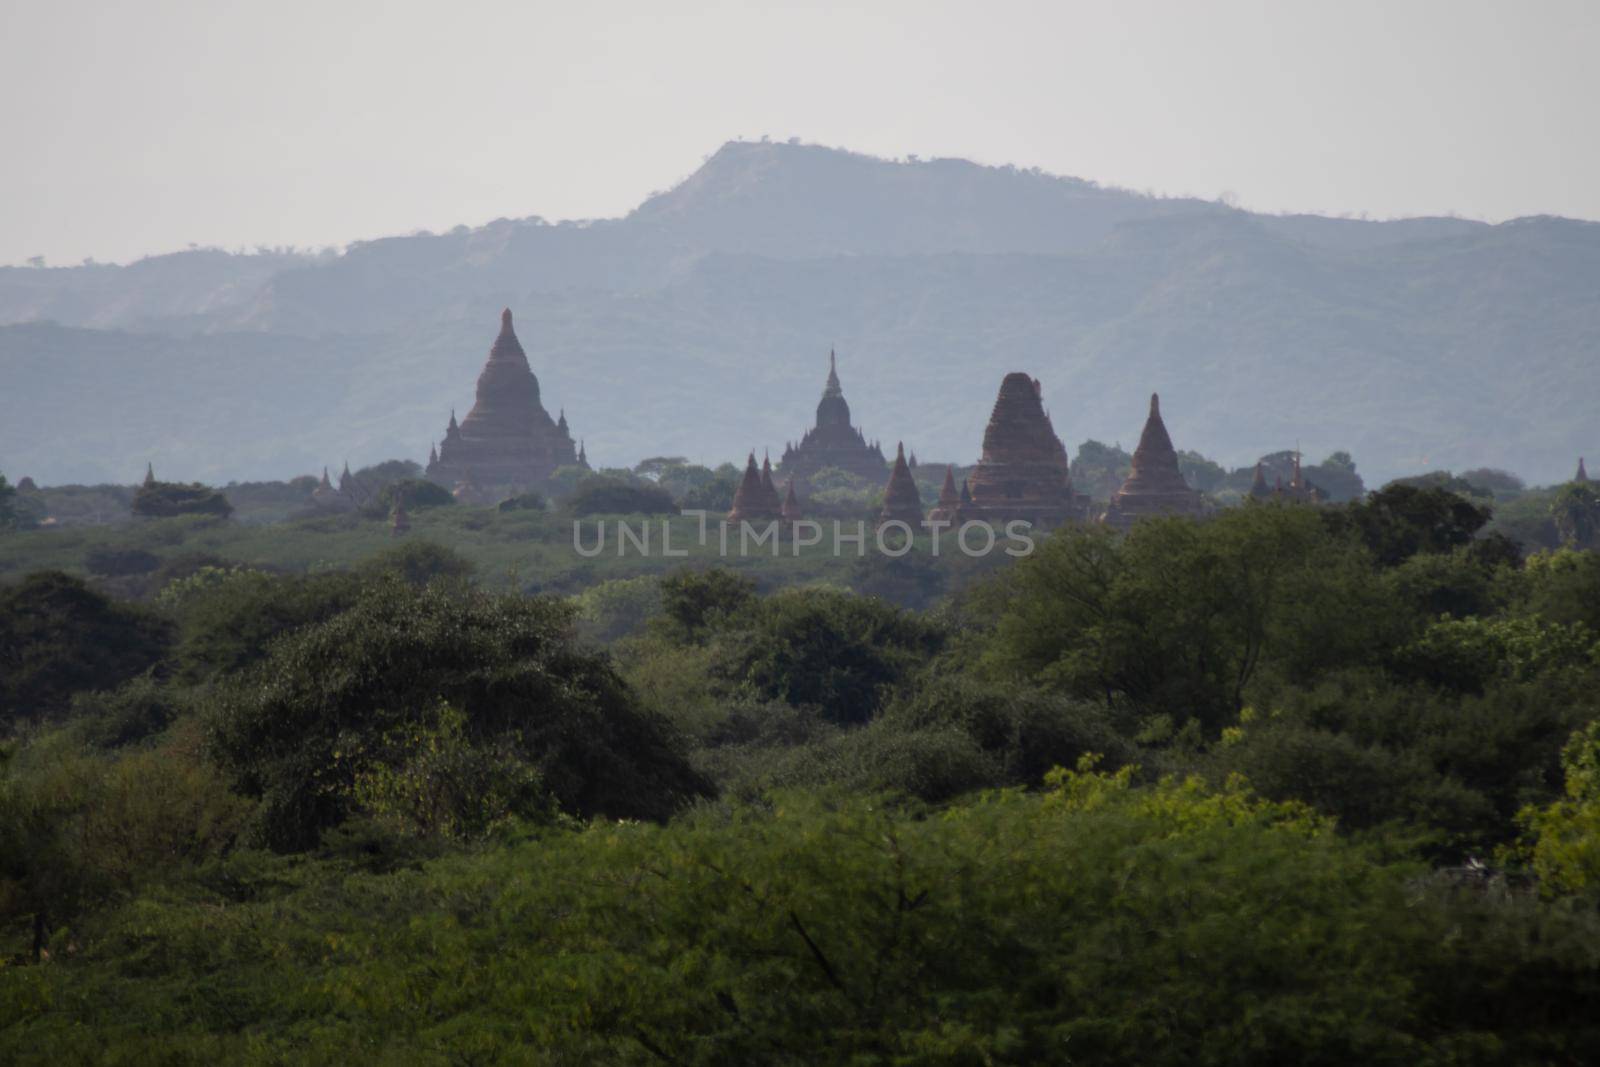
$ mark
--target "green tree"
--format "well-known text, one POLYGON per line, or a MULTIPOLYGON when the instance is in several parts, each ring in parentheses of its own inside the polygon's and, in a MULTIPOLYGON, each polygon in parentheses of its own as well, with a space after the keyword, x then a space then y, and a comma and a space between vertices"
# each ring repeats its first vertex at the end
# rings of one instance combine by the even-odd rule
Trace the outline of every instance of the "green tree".
POLYGON ((1575 732, 1561 755, 1565 778, 1565 796, 1544 808, 1527 808, 1519 817, 1526 831, 1534 837, 1528 854, 1544 888, 1556 894, 1600 890, 1600 719, 1575 732))
POLYGON ((1561 487, 1550 505, 1550 514, 1563 544, 1575 548, 1600 551, 1600 489, 1593 484, 1573 482, 1561 487))
POLYGON ((723 678, 744 687, 759 698, 813 707, 828 721, 846 725, 867 722, 887 700, 944 642, 940 627, 882 601, 829 590, 790 589, 762 599, 736 620, 737 624, 720 636, 714 670, 723 678))
POLYGON ((59 716, 68 706, 74 693, 87 690, 109 689, 157 664, 167 653, 172 641, 171 626, 147 609, 111 601, 76 578, 60 572, 46 571, 33 573, 14 585, 0 586, 0 727, 10 726, 18 720, 59 716))
POLYGON ((213 751, 241 790, 261 798, 260 832, 277 849, 303 848, 358 808, 355 780, 380 765, 395 769, 411 757, 391 740, 435 723, 441 700, 461 711, 465 737, 475 746, 509 745, 540 777, 551 798, 565 811, 584 816, 663 818, 683 802, 710 789, 684 760, 663 724, 640 711, 605 656, 572 645, 570 608, 558 601, 488 593, 435 583, 420 590, 393 579, 372 581, 348 610, 277 640, 264 661, 218 695, 208 720, 213 751))
POLYGON ((185 515, 200 515, 227 519, 233 512, 233 506, 221 492, 197 482, 187 484, 160 482, 147 482, 136 491, 131 507, 133 514, 148 518, 164 518, 185 515))
POLYGON ((1443 487, 1393 482, 1357 503, 1322 511, 1331 526, 1337 529, 1351 529, 1359 535, 1381 564, 1389 567, 1420 553, 1444 553, 1467 546, 1492 517, 1492 508, 1478 504, 1443 487))
POLYGON ((664 576, 659 583, 660 600, 663 622, 671 636, 683 642, 699 642, 756 601, 756 584, 752 579, 723 568, 696 569, 683 566, 664 576))

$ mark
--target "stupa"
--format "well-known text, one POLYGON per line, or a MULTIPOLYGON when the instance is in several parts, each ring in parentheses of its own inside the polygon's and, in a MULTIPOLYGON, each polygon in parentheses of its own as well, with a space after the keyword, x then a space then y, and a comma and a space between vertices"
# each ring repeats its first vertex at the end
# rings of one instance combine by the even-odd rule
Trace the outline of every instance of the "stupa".
POLYGON ((915 534, 924 520, 920 497, 909 467, 903 443, 897 447, 897 455, 885 491, 884 503, 878 518, 878 526, 897 520, 907 524, 915 534))
POLYGON ((1578 461, 1578 465, 1576 473, 1573 480, 1579 483, 1586 483, 1591 480, 1586 472, 1584 458, 1580 457, 1578 461))
POLYGON ((884 477, 887 464, 881 450, 875 443, 869 444, 860 429, 852 426, 850 409, 843 395, 837 372, 835 354, 830 350, 830 367, 821 399, 817 405, 815 425, 805 433, 798 445, 788 444, 780 462, 781 471, 805 485, 820 470, 831 467, 840 469, 877 483, 884 477))
POLYGON ((964 483, 956 514, 958 522, 985 521, 996 524, 1020 519, 1040 526, 1052 526, 1087 517, 1087 497, 1073 491, 1066 450, 1057 436, 1042 404, 1040 383, 1023 372, 1012 372, 1004 377, 984 435, 981 459, 964 483))
POLYGON ((785 497, 781 509, 781 517, 787 523, 794 523, 802 520, 804 516, 795 491, 794 482, 792 478, 788 481, 785 497))
POLYGON ((1131 472, 1121 487, 1113 495, 1104 518, 1106 524, 1127 530, 1139 519, 1155 515, 1172 514, 1199 515, 1203 509, 1201 495, 1186 484, 1180 470, 1177 455, 1160 413, 1158 395, 1152 394, 1148 417, 1132 459, 1131 472))
POLYGON ((731 508, 725 519, 730 525, 743 522, 764 523, 779 519, 782 514, 782 503, 772 482, 770 463, 766 464, 765 473, 756 464, 753 451, 749 455, 746 468, 740 484, 735 493, 731 508))
POLYGON ((954 478, 954 466, 947 465, 945 476, 937 505, 928 513, 927 522, 938 522, 955 523, 961 499, 954 478))
POLYGON ((458 426, 453 410, 443 440, 426 468, 427 478, 449 489, 464 481, 493 493, 520 492, 543 486, 557 467, 576 464, 576 452, 563 415, 560 425, 550 419, 540 400, 540 388, 514 330, 510 309, 502 312, 501 329, 477 382, 474 406, 458 426))

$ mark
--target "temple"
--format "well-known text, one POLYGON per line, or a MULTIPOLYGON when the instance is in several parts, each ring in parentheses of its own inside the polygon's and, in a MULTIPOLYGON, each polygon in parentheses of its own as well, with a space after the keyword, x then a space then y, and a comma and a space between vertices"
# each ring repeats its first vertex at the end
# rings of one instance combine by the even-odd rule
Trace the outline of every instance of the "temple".
POLYGON ((913 534, 919 531, 923 520, 923 514, 920 496, 909 468, 903 443, 897 447, 897 455, 885 491, 884 503, 878 518, 878 526, 894 521, 906 522, 913 534))
POLYGON ((1584 458, 1580 457, 1578 461, 1578 466, 1573 481, 1580 483, 1588 483, 1590 479, 1586 471, 1584 458))
POLYGON ((883 479, 887 464, 881 450, 874 444, 869 444, 860 429, 852 426, 850 409, 844 397, 837 373, 834 353, 830 352, 830 368, 823 393, 816 410, 816 425, 805 433, 798 445, 788 444, 780 462, 780 469, 789 477, 805 485, 820 470, 831 467, 841 469, 877 484, 883 479))
POLYGON ((736 490, 726 521, 730 524, 749 522, 753 524, 773 521, 782 518, 783 506, 772 479, 770 461, 765 462, 762 468, 757 468, 753 451, 749 455, 746 468, 740 484, 736 490))
POLYGON ((575 464, 578 458, 563 415, 559 424, 551 420, 541 403, 539 385, 513 329, 510 309, 503 311, 501 329, 478 379, 474 406, 459 426, 452 411, 444 438, 426 468, 427 478, 453 491, 463 484, 490 495, 502 495, 543 487, 556 468, 575 464))
POLYGON ((947 465, 944 479, 937 504, 928 514, 927 521, 931 523, 935 522, 952 523, 956 522, 961 499, 954 478, 954 466, 947 465))
POLYGON ((1040 382, 1023 372, 1013 372, 1004 377, 984 435, 981 459, 964 484, 955 512, 958 522, 985 521, 996 524, 1016 519, 1048 527, 1088 517, 1088 497, 1073 491, 1066 451, 1042 405, 1040 382))
POLYGON ((1113 496, 1103 519, 1106 524, 1126 530, 1141 518, 1165 514, 1199 515, 1203 509, 1201 495, 1187 484, 1180 471, 1177 455, 1160 413, 1158 395, 1152 394, 1148 418, 1133 456, 1130 475, 1113 496))

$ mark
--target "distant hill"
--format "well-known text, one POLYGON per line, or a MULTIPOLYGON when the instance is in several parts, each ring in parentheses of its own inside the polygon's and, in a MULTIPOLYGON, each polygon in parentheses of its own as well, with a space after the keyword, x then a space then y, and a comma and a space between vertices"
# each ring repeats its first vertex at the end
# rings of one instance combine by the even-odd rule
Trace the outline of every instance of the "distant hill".
POLYGON ((1133 443, 1151 390, 1160 390, 1176 442, 1234 466, 1299 442, 1311 457, 1348 448, 1370 480, 1430 467, 1507 466, 1538 482, 1567 476, 1577 453, 1600 454, 1600 224, 1546 217, 1490 225, 1446 218, 1379 221, 1255 215, 1206 201, 1151 198, 1070 178, 949 160, 901 163, 802 144, 729 143, 687 180, 620 219, 550 225, 535 218, 359 243, 336 255, 181 253, 124 266, 0 269, 0 471, 43 481, 136 479, 150 458, 164 478, 281 478, 343 463, 425 455, 453 406, 464 413, 502 306, 510 306, 551 410, 561 407, 597 462, 624 463, 662 452, 718 461, 796 437, 810 421, 830 346, 837 346, 846 393, 870 437, 905 441, 926 455, 974 457, 999 378, 1012 369, 1034 373, 1068 447, 1087 437, 1133 443))

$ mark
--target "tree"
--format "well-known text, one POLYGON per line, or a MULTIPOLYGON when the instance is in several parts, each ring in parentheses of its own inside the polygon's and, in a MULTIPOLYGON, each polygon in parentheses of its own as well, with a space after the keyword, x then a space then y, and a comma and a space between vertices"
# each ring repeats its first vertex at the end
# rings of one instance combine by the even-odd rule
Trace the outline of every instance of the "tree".
POLYGON ((1600 551, 1600 491, 1594 484, 1573 482, 1565 485, 1558 491, 1550 506, 1550 514, 1563 543, 1570 547, 1600 551))
POLYGON ((73 694, 82 690, 109 689, 157 664, 167 653, 172 638, 170 625, 153 613, 132 605, 115 603, 70 575, 46 570, 32 574, 13 585, 0 587, 0 727, 11 726, 16 720, 57 716, 69 706, 73 694))
POLYGON ((703 641, 713 630, 722 626, 737 613, 756 602, 756 585, 753 580, 723 568, 699 570, 683 567, 664 576, 659 583, 660 606, 664 622, 677 640, 690 643, 703 641))
POLYGON ((391 482, 378 491, 362 509, 362 513, 370 518, 382 518, 388 516, 393 510, 396 498, 402 495, 407 509, 417 511, 440 507, 453 506, 456 502, 454 496, 445 488, 427 480, 409 478, 391 482))
POLYGON ((1534 839, 1528 854, 1545 890, 1555 894, 1600 890, 1600 719, 1575 732, 1562 754, 1562 764, 1565 774, 1565 797, 1542 809, 1530 807, 1522 812, 1519 819, 1534 839))
POLYGON ((1422 487, 1404 482, 1393 482, 1357 503, 1322 511, 1331 528, 1352 530, 1363 540, 1380 563, 1389 567, 1419 553, 1446 553, 1469 544, 1492 517, 1492 509, 1435 484, 1422 487))
POLYGON ((584 817, 664 818, 688 799, 709 793, 711 788, 687 763, 663 723, 641 711, 605 656, 573 645, 571 607, 555 600, 504 595, 437 583, 419 589, 395 579, 371 581, 350 609, 277 640, 264 661, 218 694, 207 717, 212 749, 241 791, 260 798, 258 833, 273 848, 295 850, 313 845, 321 832, 362 809, 358 782, 404 771, 418 753, 409 738, 450 727, 438 717, 445 704, 463 717, 457 735, 496 764, 510 752, 538 774, 544 796, 567 812, 584 817))
POLYGON ((17 493, 15 488, 9 484, 4 474, 0 472, 0 530, 15 526, 19 522, 19 517, 15 502, 17 493))
POLYGON ((197 482, 187 484, 150 481, 142 485, 135 494, 131 507, 135 515, 150 518, 189 515, 202 515, 225 519, 233 513, 233 506, 221 492, 197 482))
POLYGON ((1335 664, 1361 661, 1382 646, 1393 620, 1364 551, 1326 530, 1314 508, 1232 508, 1203 525, 1180 517, 1142 522, 1121 542, 1102 530, 1062 530, 975 596, 996 620, 981 657, 985 669, 1006 680, 1028 680, 1086 699, 1096 699, 1182 724, 1190 719, 1214 734, 1242 708, 1246 689, 1264 665, 1292 678, 1309 678, 1335 664))
POLYGON ((886 701, 943 644, 945 633, 936 625, 882 601, 830 590, 791 588, 754 603, 719 640, 713 671, 724 679, 749 689, 758 698, 814 707, 824 719, 844 726, 869 721, 886 701))
POLYGON ((576 515, 611 514, 677 514, 679 509, 669 493, 658 487, 633 485, 609 478, 594 476, 584 480, 565 502, 566 509, 576 515))

